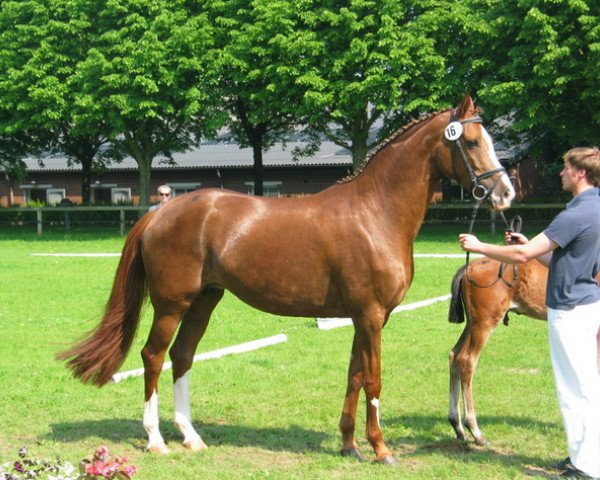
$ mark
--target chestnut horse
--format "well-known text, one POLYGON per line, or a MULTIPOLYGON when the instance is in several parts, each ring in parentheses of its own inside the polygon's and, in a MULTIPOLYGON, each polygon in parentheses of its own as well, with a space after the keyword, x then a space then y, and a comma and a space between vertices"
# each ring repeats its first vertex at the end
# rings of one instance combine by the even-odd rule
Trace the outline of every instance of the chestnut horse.
MULTIPOLYGON (((545 293, 548 273, 548 269, 540 263, 534 260, 519 265, 517 276, 513 266, 504 264, 492 259, 484 257, 471 262, 458 270, 452 279, 451 298, 448 320, 452 323, 463 323, 466 314, 467 323, 458 341, 449 354, 450 370, 450 394, 448 419, 454 430, 458 439, 466 441, 465 427, 471 432, 477 445, 485 445, 487 441, 478 425, 474 406, 473 391, 473 379, 480 354, 492 333, 502 320, 508 325, 508 312, 525 315, 535 319, 546 320, 545 293), (464 426, 460 414, 459 401, 461 390, 463 398, 464 426)), ((598 367, 600 372, 600 331, 598 337, 598 367)), ((600 272, 595 279, 600 283, 600 272)))
POLYGON ((397 463, 384 441, 380 427, 381 357, 381 332, 392 310, 401 302, 413 278, 412 244, 422 223, 433 194, 442 175, 452 177, 481 197, 486 197, 497 211, 508 208, 515 194, 508 177, 497 160, 491 140, 469 95, 456 109, 431 114, 400 129, 374 151, 360 172, 317 194, 300 198, 261 198, 218 189, 200 190, 179 196, 155 212, 147 214, 133 227, 126 241, 106 311, 98 327, 73 348, 59 355, 82 381, 103 386, 122 363, 134 336, 144 295, 147 289, 154 311, 153 325, 142 353, 145 375, 145 406, 143 423, 149 437, 149 451, 168 452, 159 430, 157 382, 167 350, 179 326, 177 335, 171 348, 175 401, 175 424, 184 436, 184 445, 193 450, 207 448, 191 423, 188 384, 193 355, 206 329, 212 312, 227 289, 251 306, 270 313, 289 316, 352 317, 355 330, 345 398, 340 424, 343 442, 342 453, 364 460, 355 440, 355 419, 360 389, 364 390, 367 402, 366 433, 380 463, 397 463))

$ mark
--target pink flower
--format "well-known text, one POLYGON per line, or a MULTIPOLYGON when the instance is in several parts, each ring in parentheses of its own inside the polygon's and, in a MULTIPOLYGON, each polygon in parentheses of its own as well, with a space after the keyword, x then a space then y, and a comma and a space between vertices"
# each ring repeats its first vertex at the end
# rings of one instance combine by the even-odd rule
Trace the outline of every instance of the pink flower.
POLYGON ((129 466, 125 466, 122 470, 125 475, 130 478, 134 476, 137 472, 137 470, 135 466, 133 465, 127 465, 129 466))
POLYGON ((109 457, 109 452, 107 447, 105 446, 101 446, 95 453, 94 457, 99 460, 106 461, 109 457))
POLYGON ((113 480, 133 477, 137 471, 136 467, 132 465, 125 465, 128 460, 124 457, 115 457, 111 459, 107 447, 102 447, 94 453, 94 458, 92 462, 84 461, 85 465, 86 480, 113 480))
POLYGON ((86 472, 87 474, 95 476, 105 476, 107 467, 105 463, 105 462, 100 461, 96 461, 95 463, 89 464, 85 466, 86 472))

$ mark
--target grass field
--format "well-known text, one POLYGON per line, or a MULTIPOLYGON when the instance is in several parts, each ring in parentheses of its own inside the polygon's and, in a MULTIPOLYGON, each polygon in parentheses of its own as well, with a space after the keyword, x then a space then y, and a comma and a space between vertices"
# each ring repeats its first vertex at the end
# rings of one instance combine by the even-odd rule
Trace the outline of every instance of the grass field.
MULTIPOLYGON (((124 239, 103 232, 43 235, 0 232, 0 399, 0 464, 16 459, 19 447, 27 446, 32 456, 49 459, 60 458, 76 463, 104 444, 112 453, 127 456, 139 469, 137 480, 206 478, 347 479, 521 479, 537 473, 535 468, 565 456, 563 431, 555 398, 544 323, 514 316, 509 327, 498 327, 482 356, 475 381, 475 397, 481 427, 492 443, 484 448, 456 441, 446 418, 448 405, 448 353, 464 327, 447 323, 447 301, 393 316, 383 332, 383 358, 382 427, 386 441, 402 465, 396 470, 369 463, 360 464, 337 455, 342 443, 337 427, 345 390, 346 371, 353 332, 351 326, 327 331, 317 330, 315 319, 275 317, 249 308, 229 294, 218 306, 198 353, 284 332, 289 341, 256 351, 195 364, 192 374, 192 413, 194 422, 210 449, 196 454, 185 451, 172 421, 172 396, 170 372, 161 375, 160 408, 162 432, 173 453, 158 457, 145 452, 146 438, 141 422, 143 403, 143 378, 137 377, 99 389, 78 383, 53 355, 96 324, 111 287, 118 257, 61 257, 33 256, 40 253, 119 252, 124 239)), ((465 258, 417 258, 415 280, 404 304, 449 293, 450 280, 465 258)), ((460 253, 456 241, 457 229, 426 229, 415 244, 415 253, 460 253)), ((150 325, 150 309, 146 308, 137 339, 123 370, 141 367, 139 353, 150 325)), ((364 395, 361 399, 356 434, 367 457, 374 456, 364 437, 364 395)))

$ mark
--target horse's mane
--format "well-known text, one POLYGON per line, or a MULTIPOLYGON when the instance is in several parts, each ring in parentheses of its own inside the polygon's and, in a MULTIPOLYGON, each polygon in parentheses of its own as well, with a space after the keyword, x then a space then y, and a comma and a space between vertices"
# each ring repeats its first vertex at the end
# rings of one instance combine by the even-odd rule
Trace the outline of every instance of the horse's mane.
POLYGON ((338 180, 337 184, 346 183, 354 179, 360 175, 371 160, 374 157, 391 143, 403 134, 410 130, 414 127, 431 118, 449 110, 447 109, 426 114, 411 121, 402 127, 401 127, 385 139, 373 150, 368 154, 358 169, 352 174, 338 180))

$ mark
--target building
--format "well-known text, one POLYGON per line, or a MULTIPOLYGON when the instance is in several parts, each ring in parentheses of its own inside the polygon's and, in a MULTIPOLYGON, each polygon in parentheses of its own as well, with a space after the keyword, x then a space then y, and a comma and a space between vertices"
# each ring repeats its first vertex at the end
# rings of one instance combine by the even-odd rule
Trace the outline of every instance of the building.
MULTIPOLYGON (((176 195, 201 188, 224 188, 252 194, 254 190, 252 148, 240 149, 236 143, 207 142, 198 149, 174 155, 174 165, 165 158, 156 158, 153 163, 151 179, 151 193, 155 192, 160 184, 169 184, 176 195)), ((285 148, 279 144, 263 153, 264 178, 263 189, 266 196, 291 196, 315 193, 331 185, 352 171, 352 159, 350 153, 330 142, 324 142, 313 156, 300 158, 297 162, 292 159, 292 149, 305 145, 301 142, 289 142, 285 148)), ((27 178, 23 181, 2 175, 0 179, 0 206, 23 205, 29 201, 38 201, 50 205, 58 204, 66 198, 75 203, 81 203, 82 191, 81 166, 77 164, 70 164, 64 156, 43 157, 41 166, 37 158, 24 158, 27 168, 27 178)), ((92 174, 91 204, 106 205, 124 203, 139 203, 139 182, 137 165, 132 158, 126 158, 120 163, 113 163, 102 173, 92 174)))
MULTIPOLYGON (((199 149, 173 155, 175 164, 164 158, 156 158, 153 163, 150 190, 152 195, 160 184, 170 184, 175 196, 200 188, 223 188, 250 194, 254 193, 252 148, 239 148, 237 143, 228 140, 226 135, 216 141, 203 143, 199 149)), ((302 141, 291 141, 284 147, 280 143, 263 153, 264 178, 263 189, 264 196, 295 196, 315 193, 328 187, 352 172, 352 160, 350 152, 328 141, 324 141, 314 155, 293 160, 292 155, 293 149, 307 146, 302 141)), ((24 205, 31 200, 49 205, 55 205, 67 200, 75 204, 82 203, 82 187, 81 166, 70 162, 63 156, 50 156, 42 159, 41 166, 38 158, 24 158, 27 168, 27 178, 23 180, 9 177, 5 174, 0 176, 0 207, 24 205)), ((129 157, 120 162, 111 164, 105 171, 92 175, 90 203, 95 205, 134 204, 139 203, 139 178, 136 161, 129 157)), ((519 194, 534 192, 533 186, 528 184, 522 190, 517 155, 499 143, 496 149, 499 157, 512 175, 519 194)), ((446 184, 451 188, 445 188, 443 195, 445 199, 469 200, 469 192, 453 181, 446 184)), ((442 199, 442 188, 434 197, 434 202, 442 199)), ((159 200, 151 197, 152 203, 159 200)))

